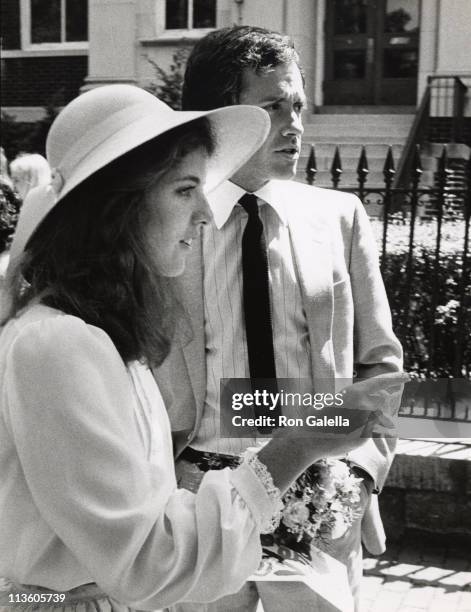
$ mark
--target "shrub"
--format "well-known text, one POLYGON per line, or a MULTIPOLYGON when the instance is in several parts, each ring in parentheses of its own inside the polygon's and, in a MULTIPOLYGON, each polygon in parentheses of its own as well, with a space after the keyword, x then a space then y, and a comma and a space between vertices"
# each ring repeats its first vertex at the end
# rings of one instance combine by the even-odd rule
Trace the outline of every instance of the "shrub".
POLYGON ((38 153, 45 156, 45 147, 47 134, 52 123, 59 111, 58 105, 56 104, 57 96, 52 97, 50 102, 44 109, 44 114, 43 118, 35 122, 17 122, 14 117, 2 111, 1 115, 2 135, 2 145, 5 151, 6 156, 11 162, 20 152, 29 153, 38 153))
POLYGON ((145 89, 176 110, 181 110, 181 99, 184 75, 184 69, 189 53, 189 49, 185 48, 179 48, 172 54, 172 61, 167 72, 162 68, 153 60, 148 57, 149 63, 153 66, 157 79, 157 83, 152 83, 145 89))
MULTIPOLYGON (((408 290, 407 268, 410 226, 393 224, 388 227, 386 256, 383 268, 383 277, 389 298, 395 330, 403 345, 406 370, 422 375, 426 374, 439 377, 471 375, 471 347, 469 342, 471 322, 471 293, 468 279, 463 306, 462 328, 458 329, 463 266, 464 221, 446 221, 442 223, 439 265, 435 270, 435 256, 437 227, 435 221, 417 223, 415 231, 411 282, 408 290), (463 344, 463 368, 458 372, 454 369, 457 341, 463 344), (432 347, 432 329, 435 334, 435 343, 432 347)), ((372 226, 381 248, 382 222, 372 219, 372 226)))
POLYGON ((9 247, 16 225, 18 214, 20 207, 20 201, 18 197, 8 184, 1 180, 0 181, 0 253, 2 253, 9 247))
POLYGON ((12 160, 21 152, 30 152, 29 143, 31 135, 31 131, 34 129, 35 123, 30 123, 18 122, 10 115, 2 111, 1 115, 2 137, 2 146, 4 149, 7 159, 12 160))

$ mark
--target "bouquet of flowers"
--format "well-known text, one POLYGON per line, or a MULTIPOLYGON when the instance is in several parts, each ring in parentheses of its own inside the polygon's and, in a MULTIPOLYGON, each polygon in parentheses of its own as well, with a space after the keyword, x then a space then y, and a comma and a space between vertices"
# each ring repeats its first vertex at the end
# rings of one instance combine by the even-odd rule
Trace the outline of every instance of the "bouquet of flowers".
POLYGON ((322 459, 314 464, 298 478, 283 497, 284 504, 280 524, 273 534, 262 535, 262 542, 265 556, 283 559, 292 555, 285 549, 289 549, 307 562, 311 561, 310 548, 312 544, 324 551, 329 553, 329 543, 334 539, 341 537, 359 515, 360 491, 361 478, 354 476, 348 464, 339 460, 322 459))

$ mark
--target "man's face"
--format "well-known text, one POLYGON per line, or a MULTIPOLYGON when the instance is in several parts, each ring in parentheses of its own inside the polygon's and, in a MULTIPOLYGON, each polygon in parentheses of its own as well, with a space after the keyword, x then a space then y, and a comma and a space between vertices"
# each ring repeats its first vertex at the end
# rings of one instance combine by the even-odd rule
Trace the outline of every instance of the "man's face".
POLYGON ((247 191, 255 191, 272 179, 290 179, 294 177, 300 152, 303 129, 301 118, 301 113, 305 105, 305 97, 301 73, 296 63, 292 62, 287 64, 281 64, 267 73, 257 74, 251 69, 245 69, 239 103, 259 106, 267 111, 271 120, 270 133, 262 146, 247 163, 231 179, 247 191))

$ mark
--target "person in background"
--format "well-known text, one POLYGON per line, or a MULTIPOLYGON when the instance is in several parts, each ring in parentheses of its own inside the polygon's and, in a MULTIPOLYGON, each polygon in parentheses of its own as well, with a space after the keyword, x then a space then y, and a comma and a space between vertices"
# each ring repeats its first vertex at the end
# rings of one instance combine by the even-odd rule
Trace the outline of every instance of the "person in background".
POLYGON ((272 440, 258 456, 246 454, 239 468, 207 473, 197 494, 177 488, 169 421, 161 393, 150 371, 164 360, 175 337, 192 338, 172 285, 172 277, 180 275, 202 225, 209 221, 210 214, 205 194, 243 165, 263 142, 270 125, 265 111, 248 105, 203 112, 176 112, 140 88, 115 84, 87 92, 70 103, 55 120, 47 138, 47 155, 53 169, 52 185, 33 189, 22 208, 11 251, 0 341, 0 576, 4 577, 0 603, 18 610, 34 609, 72 611, 84 607, 100 611, 161 608, 182 600, 209 601, 238 590, 261 561, 260 532, 271 532, 279 520, 282 493, 310 462, 331 452, 342 453, 363 443, 359 432, 332 442, 313 438, 301 440, 289 464, 279 461, 294 444, 288 432, 272 440))
MULTIPOLYGON (((259 106, 270 114, 271 130, 263 145, 239 171, 209 196, 213 219, 204 229, 201 240, 195 247, 182 281, 182 292, 196 332, 192 342, 173 352, 155 376, 173 379, 173 397, 168 397, 180 484, 196 490, 198 478, 209 468, 234 464, 234 459, 248 447, 263 447, 267 438, 254 432, 250 439, 220 436, 220 379, 303 379, 316 392, 328 381, 365 377, 364 385, 385 374, 402 377, 402 349, 392 330, 390 311, 380 272, 375 244, 365 210, 356 196, 332 190, 314 188, 294 181, 303 133, 302 114, 306 104, 304 81, 297 52, 288 37, 259 27, 235 26, 211 32, 196 43, 189 58, 184 78, 182 107, 187 110, 203 110, 243 103, 259 106), (260 253, 260 269, 269 270, 253 281, 256 253, 260 253)), ((353 473, 362 480, 358 518, 342 537, 330 542, 330 552, 348 571, 349 586, 358 608, 360 579, 362 574, 361 535, 371 551, 379 554, 385 546, 376 493, 381 490, 393 457, 395 438, 376 437, 346 457, 353 473)), ((300 582, 248 581, 239 592, 203 608, 192 602, 174 607, 180 612, 234 610, 255 611, 261 598, 265 612, 293 610, 333 610, 329 602, 322 599, 300 582)), ((279 554, 292 554, 280 545, 279 554)), ((293 456, 290 452, 283 460, 289 464, 293 456)), ((382 409, 384 399, 378 398, 377 408, 382 409)))
POLYGON ((35 153, 30 154, 22 153, 15 158, 10 164, 10 173, 14 187, 22 202, 30 190, 37 186, 46 185, 51 181, 51 173, 49 165, 47 161, 42 155, 35 153))

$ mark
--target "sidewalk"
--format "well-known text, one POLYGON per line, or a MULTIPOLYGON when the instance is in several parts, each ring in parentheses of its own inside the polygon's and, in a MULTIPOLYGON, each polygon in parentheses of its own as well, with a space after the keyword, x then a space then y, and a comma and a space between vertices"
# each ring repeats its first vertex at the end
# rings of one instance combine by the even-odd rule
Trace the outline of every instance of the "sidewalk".
POLYGON ((471 612, 471 551, 463 547, 454 546, 442 547, 429 543, 423 538, 403 542, 390 546, 387 552, 379 558, 364 558, 364 577, 362 587, 362 612, 471 612))

